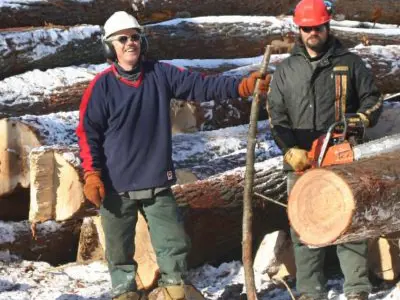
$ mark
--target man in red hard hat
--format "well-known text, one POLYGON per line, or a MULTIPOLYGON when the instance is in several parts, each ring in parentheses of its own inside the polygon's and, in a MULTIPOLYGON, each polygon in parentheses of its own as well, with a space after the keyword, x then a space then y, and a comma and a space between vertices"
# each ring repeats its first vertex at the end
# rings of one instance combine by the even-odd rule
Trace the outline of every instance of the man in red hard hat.
MULTIPOLYGON (((346 49, 330 32, 329 22, 331 18, 330 13, 323 0, 302 0, 297 6, 294 13, 294 21, 299 27, 299 40, 288 57, 279 65, 274 73, 268 96, 267 108, 269 113, 272 136, 284 154, 284 161, 287 172, 288 194, 299 176, 298 174, 311 166, 307 155, 313 141, 324 134, 333 123, 344 118, 355 117, 358 123, 366 127, 376 124, 380 115, 382 106, 380 95, 372 76, 360 57, 346 49)), ((326 281, 323 271, 325 248, 310 248, 302 243, 292 228, 291 232, 293 243, 297 271, 296 275, 298 292, 301 300, 312 300, 327 299, 326 281)), ((347 298, 353 300, 366 300, 371 289, 368 277, 367 256, 367 241, 360 241, 337 245, 337 253, 344 276, 344 292, 347 298)))

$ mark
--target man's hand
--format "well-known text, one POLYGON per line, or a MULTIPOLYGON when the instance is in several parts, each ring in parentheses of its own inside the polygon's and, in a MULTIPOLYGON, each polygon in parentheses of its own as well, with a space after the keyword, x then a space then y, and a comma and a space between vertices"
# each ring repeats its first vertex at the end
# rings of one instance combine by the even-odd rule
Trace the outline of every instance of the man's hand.
POLYGON ((100 172, 101 171, 87 171, 89 172, 85 172, 84 179, 85 179, 84 190, 84 194, 86 198, 98 208, 99 208, 102 202, 105 195, 105 192, 104 185, 101 179, 100 172))
POLYGON ((284 156, 284 161, 290 165, 296 172, 303 171, 311 166, 311 162, 308 157, 307 155, 307 151, 303 149, 295 148, 290 148, 286 153, 284 156))
POLYGON ((256 80, 260 78, 259 91, 262 95, 262 93, 266 93, 268 90, 271 79, 271 75, 267 74, 266 78, 261 80, 261 76, 260 72, 252 72, 249 77, 246 77, 242 79, 238 87, 238 90, 240 97, 248 97, 252 95, 253 95, 256 84, 256 80))
POLYGON ((370 123, 368 118, 365 114, 361 113, 354 113, 352 114, 346 114, 345 116, 349 126, 352 126, 357 127, 358 122, 359 123, 363 124, 364 127, 367 128, 369 127, 369 123, 370 123))

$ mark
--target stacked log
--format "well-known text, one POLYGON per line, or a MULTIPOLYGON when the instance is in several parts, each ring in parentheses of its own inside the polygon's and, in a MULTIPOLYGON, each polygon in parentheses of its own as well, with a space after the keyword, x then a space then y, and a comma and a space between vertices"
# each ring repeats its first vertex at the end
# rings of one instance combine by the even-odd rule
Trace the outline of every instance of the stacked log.
POLYGON ((63 222, 58 222, 50 221, 37 225, 33 233, 31 229, 31 225, 28 221, 14 222, 6 222, 0 221, 0 226, 2 230, 2 237, 0 240, 0 252, 4 252, 30 260, 41 260, 46 261, 52 264, 66 263, 75 260, 78 246, 78 241, 82 220, 70 220, 63 222))
MULTIPOLYGON (((245 18, 241 17, 232 17, 228 20, 222 18, 220 22, 214 18, 200 19, 200 23, 190 20, 178 22, 164 23, 145 26, 144 30, 149 40, 150 45, 147 57, 155 59, 169 59, 184 58, 189 59, 212 58, 232 58, 249 57, 262 55, 265 46, 275 40, 281 40, 284 34, 290 31, 297 31, 290 18, 262 17, 245 18)), ((58 67, 90 63, 95 64, 105 62, 101 49, 101 27, 95 25, 85 26, 59 27, 26 29, 15 31, 6 31, 0 32, 0 37, 9 42, 0 47, 0 79, 38 68, 42 70, 58 67), (47 43, 45 49, 39 47, 44 41, 47 43), (41 49, 40 55, 31 49, 41 49)), ((361 43, 365 35, 372 45, 400 44, 400 40, 396 37, 400 34, 400 29, 392 25, 392 35, 387 35, 388 28, 363 29, 357 28, 357 32, 362 32, 361 37, 354 33, 354 28, 335 23, 332 27, 333 32, 339 36, 346 47, 353 47, 361 43)))
MULTIPOLYGON (((72 2, 67 1, 59 2, 39 1, 33 3, 25 4, 17 1, 3 4, 0 8, 0 22, 2 28, 26 26, 41 26, 45 24, 70 25, 79 24, 104 24, 105 20, 115 11, 122 10, 135 14, 141 23, 152 23, 175 18, 215 15, 274 15, 291 14, 298 1, 292 0, 276 0, 267 2, 260 0, 247 2, 231 0, 205 1, 188 1, 178 0, 172 1, 160 0, 149 0, 144 2, 140 0, 129 1, 125 0, 114 1, 112 7, 106 0, 97 0, 89 2, 82 1, 72 2)), ((369 0, 361 0, 351 1, 339 0, 334 3, 336 17, 357 20, 365 22, 378 22, 393 24, 399 24, 400 4, 395 0, 375 0, 373 6, 369 0)))
POLYGON ((53 1, 40 0, 27 3, 19 1, 8 1, 0 6, 0 23, 1 28, 32 26, 42 26, 46 24, 66 25, 83 24, 103 24, 110 15, 116 11, 123 10, 133 13, 131 3, 131 1, 125 0, 114 0, 111 6, 107 0, 83 1, 53 1))
MULTIPOLYGON (((185 225, 185 229, 191 240, 192 245, 188 260, 189 267, 194 267, 206 263, 217 263, 232 259, 240 253, 241 245, 241 226, 242 204, 245 168, 241 167, 206 179, 180 185, 174 185, 172 189, 177 201, 185 225)), ((282 169, 282 158, 278 157, 255 164, 255 172, 254 191, 279 202, 284 202, 286 198, 286 179, 282 169)), ((265 234, 279 230, 288 230, 288 224, 285 208, 266 201, 260 198, 253 198, 254 218, 253 222, 254 230, 254 239, 256 244, 260 243, 265 234)), ((158 275, 158 268, 155 263, 155 255, 149 240, 145 241, 148 232, 146 223, 142 222, 137 225, 136 239, 141 239, 142 243, 136 243, 136 256, 147 262, 147 267, 138 271, 144 287, 151 287, 158 275)), ((101 227, 97 225, 97 232, 102 232, 101 227)), ((91 258, 91 254, 89 253, 85 256, 91 258)))

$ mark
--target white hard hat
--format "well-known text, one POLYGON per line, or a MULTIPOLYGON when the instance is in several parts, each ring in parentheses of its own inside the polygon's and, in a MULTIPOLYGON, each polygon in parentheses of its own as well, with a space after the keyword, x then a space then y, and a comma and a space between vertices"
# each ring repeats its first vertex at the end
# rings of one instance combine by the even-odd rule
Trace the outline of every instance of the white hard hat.
POLYGON ((129 14, 124 11, 117 11, 112 15, 108 18, 104 25, 104 38, 106 39, 112 35, 113 34, 121 30, 133 28, 142 31, 142 28, 138 22, 133 16, 129 14))

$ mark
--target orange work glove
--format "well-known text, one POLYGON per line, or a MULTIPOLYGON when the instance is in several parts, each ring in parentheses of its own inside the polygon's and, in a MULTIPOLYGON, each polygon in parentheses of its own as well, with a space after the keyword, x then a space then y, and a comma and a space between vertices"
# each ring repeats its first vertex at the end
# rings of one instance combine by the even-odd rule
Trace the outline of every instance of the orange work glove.
MULTIPOLYGON (((248 97, 252 95, 253 95, 256 84, 257 78, 258 80, 261 76, 260 72, 252 72, 249 77, 247 77, 243 78, 239 84, 238 89, 239 95, 242 97, 248 97)), ((265 78, 266 79, 260 79, 259 90, 261 94, 268 92, 269 86, 271 79, 271 75, 267 74, 265 78)))
POLYGON ((295 148, 290 148, 286 153, 284 156, 284 161, 290 165, 296 172, 303 171, 311 166, 311 162, 308 157, 307 155, 307 151, 303 149, 295 148))
POLYGON ((84 190, 84 194, 86 198, 98 208, 99 208, 102 202, 105 195, 105 192, 104 185, 101 179, 100 171, 87 171, 89 172, 85 172, 84 179, 85 179, 84 190))

